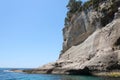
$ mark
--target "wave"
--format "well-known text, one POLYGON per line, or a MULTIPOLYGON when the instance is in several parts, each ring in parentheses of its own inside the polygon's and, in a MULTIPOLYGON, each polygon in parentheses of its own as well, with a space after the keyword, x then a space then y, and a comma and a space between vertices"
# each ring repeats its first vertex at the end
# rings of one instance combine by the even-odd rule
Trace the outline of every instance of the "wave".
POLYGON ((14 71, 8 70, 3 70, 3 72, 12 72, 14 71))

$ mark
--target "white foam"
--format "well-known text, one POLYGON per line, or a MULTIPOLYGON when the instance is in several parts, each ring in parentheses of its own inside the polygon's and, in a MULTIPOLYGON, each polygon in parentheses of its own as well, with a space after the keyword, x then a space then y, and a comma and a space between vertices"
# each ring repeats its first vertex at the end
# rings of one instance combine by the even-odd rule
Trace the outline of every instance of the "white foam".
POLYGON ((14 72, 10 70, 9 70, 5 70, 2 72, 14 72))

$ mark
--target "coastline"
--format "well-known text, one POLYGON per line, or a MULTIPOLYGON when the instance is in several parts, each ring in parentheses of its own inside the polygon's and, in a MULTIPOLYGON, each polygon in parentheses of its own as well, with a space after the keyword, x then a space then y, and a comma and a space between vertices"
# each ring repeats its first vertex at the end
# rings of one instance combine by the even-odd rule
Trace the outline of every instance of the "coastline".
POLYGON ((75 73, 71 74, 72 73, 66 72, 66 70, 65 69, 57 69, 52 71, 52 73, 48 73, 48 70, 47 69, 45 70, 45 69, 44 70, 43 69, 27 69, 27 70, 19 70, 19 69, 15 69, 15 70, 9 70, 13 72, 17 72, 17 73, 27 73, 27 74, 59 74, 59 75, 87 75, 87 76, 97 76, 97 77, 120 77, 120 71, 118 70, 118 71, 117 70, 114 70, 114 71, 89 71, 89 73, 87 72, 86 73, 84 71, 77 71, 76 69, 75 73), (77 72, 79 72, 78 74, 77 72), (87 74, 86 74, 87 73, 87 74))
POLYGON ((109 71, 105 72, 106 71, 102 72, 92 72, 92 75, 95 76, 99 76, 104 77, 102 76, 107 77, 120 77, 120 71, 109 71))
MULTIPOLYGON (((98 12, 96 11, 91 10, 91 13, 88 12, 87 14, 83 12, 81 13, 84 13, 79 15, 81 16, 75 15, 79 18, 76 17, 74 23, 69 25, 71 27, 65 26, 65 28, 63 30, 64 41, 63 44, 63 49, 60 55, 58 60, 55 62, 46 64, 41 67, 34 69, 17 70, 13 70, 11 71, 18 72, 22 72, 32 74, 54 74, 73 75, 90 75, 94 76, 113 77, 120 77, 120 35, 118 35, 120 31, 120 10, 119 6, 117 6, 115 7, 116 11, 113 10, 113 8, 109 8, 111 9, 111 12, 109 12, 103 17, 105 18, 109 16, 112 11, 112 14, 113 18, 111 21, 104 24, 104 27, 98 27, 96 20, 97 19, 101 19, 101 17, 96 17, 97 14, 99 16, 98 12), (85 22, 86 20, 86 17, 85 20, 82 18, 88 16, 88 14, 95 17, 90 17, 87 19, 88 21, 91 20, 91 22, 86 22, 90 24, 90 26, 83 26, 87 23, 80 23, 81 22, 85 22), (87 30, 83 30, 87 28, 85 27, 91 27, 87 30), (91 23, 95 23, 94 25, 91 23), (81 28, 77 27, 80 26, 81 28), (78 23, 75 22, 80 22, 78 23)), ((120 1, 116 2, 112 2, 115 5, 117 5, 120 1)), ((108 0, 107 3, 111 3, 111 1, 108 0)), ((105 12, 101 10, 101 14, 105 12)), ((103 25, 101 22, 99 24, 103 25)), ((114 5, 109 5, 109 4, 107 5, 112 6, 114 5)), ((104 8, 106 7, 108 6, 104 6, 104 8)), ((108 20, 110 19, 105 19, 108 20)))
POLYGON ((15 69, 13 69, 9 71, 20 73, 23 73, 23 70, 15 69))

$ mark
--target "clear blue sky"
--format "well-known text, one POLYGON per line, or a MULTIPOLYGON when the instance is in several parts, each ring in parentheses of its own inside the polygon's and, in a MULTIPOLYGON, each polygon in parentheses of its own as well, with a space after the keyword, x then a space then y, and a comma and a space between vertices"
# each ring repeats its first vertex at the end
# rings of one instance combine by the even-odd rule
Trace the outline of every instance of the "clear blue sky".
POLYGON ((0 0, 0 67, 32 67, 38 67, 46 63, 55 61, 58 57, 62 48, 63 37, 62 36, 62 29, 64 26, 64 19, 66 15, 67 9, 66 10, 66 5, 68 2, 68 0, 0 0))

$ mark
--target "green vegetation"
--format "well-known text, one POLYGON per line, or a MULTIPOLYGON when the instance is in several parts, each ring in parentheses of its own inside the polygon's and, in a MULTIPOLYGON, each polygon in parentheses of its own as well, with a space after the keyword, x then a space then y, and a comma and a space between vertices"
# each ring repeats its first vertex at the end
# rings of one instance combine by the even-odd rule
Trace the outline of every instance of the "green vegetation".
POLYGON ((65 25, 68 25, 70 21, 70 20, 74 13, 75 14, 77 12, 83 11, 82 10, 82 1, 80 0, 69 0, 69 2, 67 6, 66 6, 68 10, 67 15, 67 17, 65 19, 65 25))
POLYGON ((120 72, 118 71, 111 71, 109 72, 96 72, 96 73, 94 72, 90 73, 94 76, 100 76, 113 77, 120 77, 120 72))
POLYGON ((82 7, 82 1, 80 0, 75 1, 77 0, 70 0, 67 6, 67 7, 69 11, 67 12, 71 13, 75 13, 77 11, 81 11, 82 7))
POLYGON ((92 2, 90 1, 88 1, 84 3, 83 6, 84 11, 85 10, 89 8, 91 5, 92 7, 92 2))
POLYGON ((97 10, 99 6, 99 3, 103 1, 106 1, 104 0, 89 0, 83 4, 83 6, 84 10, 89 9, 87 8, 91 7, 95 10, 97 10))
POLYGON ((120 77, 120 72, 111 72, 107 74, 107 76, 114 77, 120 77))
POLYGON ((100 3, 103 1, 107 1, 105 0, 89 0, 83 4, 81 0, 69 0, 68 5, 66 6, 68 10, 67 15, 67 17, 65 19, 65 26, 69 25, 70 22, 73 15, 80 12, 84 10, 84 11, 91 8, 95 10, 98 10, 99 6, 99 2, 100 3))

